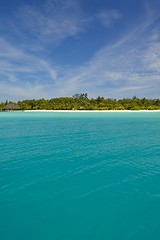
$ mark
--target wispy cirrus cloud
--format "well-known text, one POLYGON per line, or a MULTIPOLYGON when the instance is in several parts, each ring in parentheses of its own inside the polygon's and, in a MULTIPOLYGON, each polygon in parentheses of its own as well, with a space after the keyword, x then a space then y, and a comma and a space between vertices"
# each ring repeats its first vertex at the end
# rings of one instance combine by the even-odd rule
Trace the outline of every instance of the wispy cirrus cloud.
POLYGON ((83 33, 92 22, 94 18, 99 18, 104 27, 109 29, 114 26, 114 22, 121 18, 122 14, 116 10, 106 10, 96 14, 91 18, 84 15, 78 1, 63 1, 54 0, 52 1, 47 1, 42 5, 36 6, 26 5, 19 8, 16 13, 16 19, 20 22, 16 25, 13 24, 11 31, 14 31, 14 39, 9 37, 9 35, 5 35, 0 38, 0 93, 1 99, 17 100, 27 98, 39 98, 43 97, 48 98, 60 96, 70 96, 77 92, 88 92, 90 97, 95 97, 99 95, 116 98, 137 96, 144 97, 159 97, 160 77, 159 73, 160 65, 160 34, 159 30, 160 24, 159 17, 153 11, 149 11, 139 24, 127 32, 123 34, 109 44, 105 45, 95 52, 89 60, 75 67, 66 65, 58 65, 54 60, 54 50, 52 59, 47 57, 46 51, 49 51, 70 37, 75 38, 78 34, 83 33))
POLYGON ((118 40, 111 44, 104 47, 95 53, 95 55, 86 63, 75 68, 65 66, 63 67, 58 66, 44 59, 21 50, 1 39, 0 52, 0 57, 6 58, 0 66, 0 74, 3 74, 4 78, 6 73, 6 78, 2 85, 1 92, 12 95, 12 98, 20 97, 18 98, 38 98, 43 97, 50 98, 56 96, 70 96, 77 92, 88 92, 90 97, 95 97, 99 95, 116 98, 137 96, 142 97, 158 97, 159 95, 160 84, 159 65, 160 44, 158 40, 160 36, 159 29, 157 25, 153 28, 154 23, 158 19, 155 17, 140 25, 118 40), (9 91, 7 81, 10 81, 9 91), (21 65, 17 64, 17 60, 21 65))
POLYGON ((38 5, 34 5, 34 1, 32 4, 21 4, 14 15, 14 22, 7 22, 10 33, 13 34, 15 39, 19 39, 20 44, 28 50, 31 51, 41 51, 45 50, 49 47, 54 48, 66 39, 70 37, 75 38, 81 33, 84 33, 88 28, 94 24, 94 21, 100 21, 104 27, 110 28, 114 23, 116 21, 122 17, 122 13, 116 9, 103 9, 95 15, 91 16, 87 16, 83 11, 80 4, 79 0, 71 0, 67 1, 63 0, 47 0, 38 5))
MULTIPOLYGON (((50 72, 52 72, 48 70, 50 70, 49 63, 46 61, 40 58, 40 57, 27 52, 25 50, 21 49, 9 42, 5 39, 4 38, 0 38, 0 63, 1 61, 0 69, 1 73, 4 72, 7 74, 10 73, 36 73, 36 71, 43 72, 44 70, 50 72)), ((56 73, 52 73, 53 79, 56 78, 56 73)))
POLYGON ((78 0, 71 0, 67 1, 61 0, 48 0, 43 2, 45 3, 39 5, 39 7, 32 5, 25 5, 20 8, 17 12, 16 17, 21 23, 19 27, 23 29, 25 28, 27 32, 27 35, 30 34, 36 43, 45 47, 45 44, 49 44, 53 46, 60 43, 60 42, 69 37, 75 37, 78 33, 83 32, 85 28, 84 23, 84 17, 79 4, 78 0))
POLYGON ((152 71, 155 71, 160 73, 160 45, 159 41, 154 41, 148 48, 145 52, 144 57, 144 64, 148 65, 148 69, 152 71))
POLYGON ((160 81, 159 69, 160 43, 159 44, 160 32, 159 30, 160 22, 157 15, 147 15, 146 20, 142 22, 132 30, 130 31, 116 42, 99 50, 87 64, 80 68, 75 70, 75 72, 70 74, 64 79, 67 82, 65 91, 71 92, 67 86, 74 86, 75 90, 81 89, 81 91, 87 91, 92 96, 102 95, 115 98, 130 97, 137 95, 140 97, 159 97, 160 81))
POLYGON ((57 78, 57 73, 56 66, 52 66, 49 62, 44 59, 30 53, 28 53, 24 50, 19 48, 6 40, 6 39, 0 37, 0 96, 5 96, 13 100, 17 99, 17 95, 21 99, 30 97, 35 95, 35 97, 43 97, 44 95, 46 98, 48 93, 47 89, 51 89, 56 84, 57 78))
POLYGON ((112 9, 108 10, 102 10, 97 16, 97 17, 105 27, 111 27, 115 21, 121 18, 122 17, 122 13, 119 10, 115 9, 112 9))

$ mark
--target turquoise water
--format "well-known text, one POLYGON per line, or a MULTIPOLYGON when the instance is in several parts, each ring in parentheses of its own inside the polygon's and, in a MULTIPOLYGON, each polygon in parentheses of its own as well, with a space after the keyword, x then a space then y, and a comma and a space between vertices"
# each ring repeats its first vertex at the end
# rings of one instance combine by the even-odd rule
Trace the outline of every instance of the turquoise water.
POLYGON ((22 113, 0 113, 0 240, 7 240, 113 240, 160 240, 160 113, 84 113, 22 113))

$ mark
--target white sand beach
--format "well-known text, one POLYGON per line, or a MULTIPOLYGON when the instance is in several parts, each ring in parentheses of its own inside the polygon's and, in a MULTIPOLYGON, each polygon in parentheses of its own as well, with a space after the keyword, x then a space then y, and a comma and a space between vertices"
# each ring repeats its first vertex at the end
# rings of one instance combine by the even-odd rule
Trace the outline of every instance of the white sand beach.
POLYGON ((24 110, 24 112, 73 112, 77 113, 76 112, 80 113, 81 112, 85 112, 89 113, 89 112, 93 113, 97 112, 100 113, 109 112, 107 113, 114 112, 160 112, 160 110, 47 110, 43 109, 45 110, 24 110))

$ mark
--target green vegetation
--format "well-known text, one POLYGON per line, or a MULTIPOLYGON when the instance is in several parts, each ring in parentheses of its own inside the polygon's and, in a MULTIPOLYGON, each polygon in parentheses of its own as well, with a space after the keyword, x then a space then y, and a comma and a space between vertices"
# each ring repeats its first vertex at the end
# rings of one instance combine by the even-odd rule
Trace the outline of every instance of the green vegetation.
MULTIPOLYGON (((87 93, 79 93, 81 94, 76 94, 71 97, 66 97, 52 98, 49 100, 44 99, 44 98, 38 100, 32 99, 34 100, 28 100, 18 101, 17 103, 23 111, 24 110, 40 110, 44 109, 49 110, 160 110, 160 99, 148 99, 144 98, 140 99, 135 96, 132 98, 125 98, 117 100, 115 99, 108 98, 106 99, 103 97, 98 96, 97 98, 93 98, 89 99, 87 93)), ((7 102, 1 102, 0 105, 0 109, 1 109, 8 103, 13 103, 11 102, 5 101, 7 102)))

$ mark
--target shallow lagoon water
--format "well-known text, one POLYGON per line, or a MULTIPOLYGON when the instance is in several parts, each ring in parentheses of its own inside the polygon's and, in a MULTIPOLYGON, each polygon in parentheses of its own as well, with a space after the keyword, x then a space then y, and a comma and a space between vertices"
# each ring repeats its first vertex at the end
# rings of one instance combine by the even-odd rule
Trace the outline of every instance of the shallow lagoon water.
POLYGON ((105 239, 112 240, 160 240, 160 112, 150 112, 138 113, 134 112, 112 113, 46 113, 30 113, 24 112, 10 113, 0 113, 0 222, 0 240, 7 240, 36 240, 62 240, 66 239, 73 240, 101 240, 105 239))

